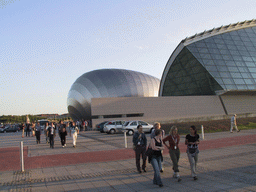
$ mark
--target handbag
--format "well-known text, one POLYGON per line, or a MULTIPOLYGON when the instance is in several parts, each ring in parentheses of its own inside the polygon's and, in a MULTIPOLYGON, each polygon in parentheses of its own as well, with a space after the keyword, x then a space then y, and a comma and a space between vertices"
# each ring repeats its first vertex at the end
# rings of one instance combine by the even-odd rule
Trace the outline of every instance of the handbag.
POLYGON ((135 152, 136 148, 136 145, 133 144, 133 149, 135 152))
POLYGON ((145 153, 146 156, 148 156, 148 162, 151 163, 151 161, 153 154, 153 149, 150 147, 148 147, 145 153))
POLYGON ((152 156, 153 152, 153 151, 151 147, 147 147, 149 148, 147 149, 145 154, 147 155, 145 156, 152 156))
POLYGON ((195 153, 197 148, 189 148, 189 153, 191 154, 195 153))

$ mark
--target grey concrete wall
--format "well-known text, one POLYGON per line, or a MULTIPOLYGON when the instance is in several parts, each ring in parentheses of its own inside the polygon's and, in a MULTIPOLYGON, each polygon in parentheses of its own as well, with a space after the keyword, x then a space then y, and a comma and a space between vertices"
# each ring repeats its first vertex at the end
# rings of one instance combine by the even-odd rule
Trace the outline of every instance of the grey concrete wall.
MULTIPOLYGON (((108 98, 92 98, 92 116, 98 115, 96 116, 115 114, 122 114, 124 117, 116 119, 129 120, 134 120, 138 119, 153 123, 157 121, 163 122, 167 122, 171 120, 185 118, 196 118, 201 117, 214 116, 225 115, 224 109, 218 96, 175 96, 171 97, 130 97, 108 98), (126 114, 130 114, 134 113, 144 113, 144 117, 125 117, 126 114)), ((93 119, 93 126, 103 121, 111 120, 115 120, 115 118, 107 119, 108 118, 100 119, 93 119)))
POLYGON ((225 96, 221 96, 224 105, 229 115, 234 114, 252 113, 256 113, 256 95, 223 95, 225 96))

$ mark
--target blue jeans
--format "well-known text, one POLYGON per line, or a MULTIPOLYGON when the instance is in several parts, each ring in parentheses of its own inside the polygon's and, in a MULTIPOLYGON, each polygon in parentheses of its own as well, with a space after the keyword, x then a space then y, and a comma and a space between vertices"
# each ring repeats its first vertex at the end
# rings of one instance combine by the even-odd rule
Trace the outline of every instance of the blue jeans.
POLYGON ((152 156, 151 163, 154 170, 154 175, 153 184, 157 184, 158 185, 162 184, 162 181, 160 176, 161 160, 161 156, 157 157, 156 156, 152 156))

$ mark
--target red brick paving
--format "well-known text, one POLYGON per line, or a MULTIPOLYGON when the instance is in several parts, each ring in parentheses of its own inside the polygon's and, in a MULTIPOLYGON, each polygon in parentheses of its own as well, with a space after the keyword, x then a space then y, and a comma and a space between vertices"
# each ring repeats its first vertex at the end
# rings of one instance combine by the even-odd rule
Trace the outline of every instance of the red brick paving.
MULTIPOLYGON (((121 160, 129 159, 134 158, 134 151, 131 149, 123 149, 104 151, 98 151, 78 153, 74 153, 53 155, 38 156, 32 157, 28 157, 28 148, 24 146, 24 154, 25 170, 28 169, 40 168, 58 166, 64 166, 85 163, 101 162, 121 160)), ((256 134, 254 135, 242 136, 238 136, 227 138, 218 139, 201 141, 199 149, 202 150, 213 149, 232 146, 248 144, 252 143, 256 143, 256 134)), ((1 156, 0 157, 0 171, 15 171, 20 170, 20 156, 18 147, 14 147, 10 148, 1 148, 0 151, 1 156)), ((186 147, 184 143, 181 143, 179 146, 182 153, 186 152, 186 147)), ((168 149, 164 149, 164 154, 168 153, 168 149)), ((54 149, 48 149, 51 150, 56 150, 54 149)))

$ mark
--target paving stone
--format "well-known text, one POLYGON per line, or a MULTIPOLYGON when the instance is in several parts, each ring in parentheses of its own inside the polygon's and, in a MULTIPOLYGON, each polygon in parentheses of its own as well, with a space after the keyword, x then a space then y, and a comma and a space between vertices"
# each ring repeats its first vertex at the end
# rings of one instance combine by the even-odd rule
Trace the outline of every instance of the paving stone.
MULTIPOLYGON (((197 169, 199 180, 193 181, 190 175, 190 168, 186 153, 182 152, 179 163, 180 167, 180 173, 182 180, 179 184, 172 176, 172 164, 168 152, 164 151, 164 161, 163 163, 165 170, 161 175, 164 185, 163 189, 157 186, 152 184, 153 174, 152 166, 148 164, 148 173, 137 174, 134 156, 134 151, 128 149, 122 150, 123 136, 119 135, 104 135, 93 132, 87 133, 89 137, 79 137, 78 143, 81 148, 77 147, 75 152, 72 146, 72 141, 69 137, 67 148, 61 148, 60 143, 56 143, 56 149, 52 150, 45 144, 35 145, 35 138, 23 138, 27 146, 27 152, 31 155, 26 159, 33 158, 37 160, 27 162, 31 167, 35 163, 41 166, 29 169, 28 173, 22 174, 18 173, 19 168, 14 171, 0 171, 0 191, 42 191, 46 190, 55 191, 64 191, 66 187, 71 191, 78 191, 82 190, 89 191, 189 191, 193 185, 193 191, 255 191, 255 181, 256 167, 255 163, 256 155, 256 144, 250 140, 256 135, 256 130, 249 130, 237 134, 219 133, 205 134, 206 140, 201 142, 200 147, 199 160, 197 169), (90 150, 99 151, 103 149, 114 149, 111 157, 115 160, 108 161, 76 162, 76 158, 82 153, 89 154, 90 150), (51 168, 43 157, 55 157, 52 167, 51 168), (239 145, 235 144, 233 140, 239 141, 242 138, 247 141, 239 145), (119 159, 120 154, 127 154, 127 159, 119 159), (67 164, 53 164, 59 161, 59 159, 67 164), (65 159, 63 155, 70 155, 70 158, 65 159), (123 150, 130 153, 123 153, 123 150)), ((17 149, 12 150, 13 144, 20 144, 16 141, 19 137, 12 134, 11 138, 7 138, 3 140, 3 146, 0 147, 0 151, 12 151, 12 156, 17 149), (5 144, 9 148, 2 148, 5 144), (10 139, 14 142, 9 143, 10 139)), ((184 143, 185 137, 181 135, 181 143, 184 143)), ((101 155, 105 158, 105 154, 100 152, 97 157, 101 155)), ((128 139, 131 144, 132 137, 128 139)))

